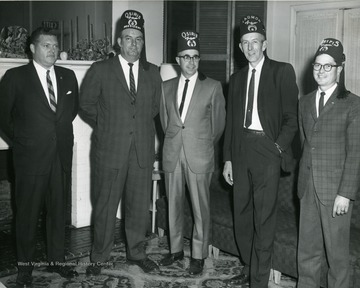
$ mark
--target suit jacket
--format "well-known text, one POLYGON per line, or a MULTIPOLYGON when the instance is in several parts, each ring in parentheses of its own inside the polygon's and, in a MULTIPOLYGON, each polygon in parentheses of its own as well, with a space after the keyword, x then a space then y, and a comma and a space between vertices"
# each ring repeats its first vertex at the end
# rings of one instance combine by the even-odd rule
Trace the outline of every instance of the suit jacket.
POLYGON ((165 172, 173 172, 175 168, 180 155, 181 147, 183 147, 190 169, 195 173, 206 173, 213 172, 215 167, 214 152, 214 146, 221 136, 223 132, 225 123, 225 101, 220 83, 199 73, 198 79, 196 81, 193 93, 185 119, 184 124, 180 117, 177 96, 178 85, 180 77, 173 78, 163 83, 160 110, 160 117, 165 136, 163 147, 163 168, 165 172))
POLYGON ((310 177, 312 177, 314 182, 315 190, 321 202, 326 205, 333 205, 336 195, 340 195, 349 199, 354 200, 359 187, 360 177, 360 98, 354 94, 350 94, 344 98, 338 98, 338 87, 330 97, 326 103, 318 119, 317 116, 315 103, 316 95, 316 90, 301 98, 299 104, 299 117, 300 137, 302 145, 302 157, 300 162, 298 186, 298 195, 301 199, 309 185, 310 177))
POLYGON ((54 67, 57 81, 58 92, 57 105, 57 112, 55 113, 51 110, 45 93, 35 68, 31 61, 29 64, 8 70, 5 74, 0 84, 0 127, 12 142, 15 171, 33 175, 39 175, 48 173, 55 156, 58 152, 64 170, 70 173, 72 164, 73 134, 73 129, 72 122, 77 114, 78 108, 78 84, 74 72, 68 69, 56 66, 54 67))
MULTIPOLYGON (((274 61, 266 57, 261 72, 258 90, 258 111, 261 124, 265 133, 274 143, 275 150, 275 142, 281 146, 284 151, 281 156, 283 157, 282 166, 283 170, 288 170, 292 157, 291 144, 294 136, 298 128, 297 119, 297 105, 298 89, 296 84, 295 73, 293 68, 290 64, 281 62, 274 61)), ((227 118, 224 143, 224 161, 232 161, 233 168, 237 169, 241 155, 242 144, 244 137, 243 126, 245 114, 245 109, 248 71, 249 67, 248 65, 231 76, 229 87, 227 110, 227 118)))
POLYGON ((133 140, 136 148, 139 164, 142 168, 152 166, 154 162, 155 152, 155 127, 153 119, 158 113, 161 94, 161 80, 158 67, 149 63, 145 66, 140 61, 138 80, 136 102, 132 98, 118 57, 114 57, 107 60, 93 63, 87 73, 81 86, 80 101, 80 107, 84 117, 88 118, 94 125, 94 139, 96 161, 101 165, 111 168, 118 168, 122 162, 128 158, 130 148, 133 140))

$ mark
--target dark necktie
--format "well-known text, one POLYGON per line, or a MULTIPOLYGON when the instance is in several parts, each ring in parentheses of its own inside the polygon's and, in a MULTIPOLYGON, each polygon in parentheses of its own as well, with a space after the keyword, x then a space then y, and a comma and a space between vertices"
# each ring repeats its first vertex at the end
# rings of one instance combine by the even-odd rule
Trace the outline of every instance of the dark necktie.
POLYGON ((248 94, 248 101, 246 113, 245 127, 247 128, 251 125, 252 121, 253 102, 254 98, 254 89, 255 75, 256 69, 253 69, 249 85, 248 94))
POLYGON ((136 93, 135 82, 132 68, 133 64, 134 63, 128 63, 128 64, 130 68, 129 72, 130 86, 130 93, 134 100, 135 100, 136 97, 136 93))
POLYGON ((180 117, 182 114, 183 109, 186 96, 188 85, 189 79, 187 79, 186 78, 185 83, 183 91, 181 103, 179 109, 180 117))
POLYGON ((54 90, 50 76, 50 70, 47 70, 47 72, 46 76, 48 89, 49 95, 49 101, 50 107, 54 113, 55 111, 56 113, 56 109, 57 105, 54 90))
POLYGON ((320 94, 319 105, 318 115, 320 116, 321 113, 323 109, 324 105, 324 97, 326 93, 325 92, 321 92, 320 94))

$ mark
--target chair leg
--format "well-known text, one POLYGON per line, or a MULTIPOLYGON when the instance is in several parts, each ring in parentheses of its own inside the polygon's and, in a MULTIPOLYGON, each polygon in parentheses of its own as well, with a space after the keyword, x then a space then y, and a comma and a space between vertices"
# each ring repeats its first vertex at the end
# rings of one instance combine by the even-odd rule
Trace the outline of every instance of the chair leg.
POLYGON ((276 284, 280 284, 281 280, 281 272, 273 269, 270 270, 270 275, 269 280, 274 282, 276 284))
POLYGON ((218 259, 219 255, 219 251, 221 251, 219 249, 213 246, 212 245, 212 250, 214 258, 217 259, 218 259))
POLYGON ((157 180, 154 180, 153 183, 152 200, 152 233, 155 233, 155 229, 156 213, 156 201, 158 197, 157 192, 157 180))
POLYGON ((213 252, 212 254, 213 246, 210 244, 208 247, 208 257, 211 258, 213 257, 213 252))
POLYGON ((158 227, 158 233, 159 237, 163 237, 165 233, 164 234, 164 229, 158 227))
POLYGON ((275 284, 280 284, 281 280, 281 272, 276 270, 272 270, 274 271, 274 280, 275 284))

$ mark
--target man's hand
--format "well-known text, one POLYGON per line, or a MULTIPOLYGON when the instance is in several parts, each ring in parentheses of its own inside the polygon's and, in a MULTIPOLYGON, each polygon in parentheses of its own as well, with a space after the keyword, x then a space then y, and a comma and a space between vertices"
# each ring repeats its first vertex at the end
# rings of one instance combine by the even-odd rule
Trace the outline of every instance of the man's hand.
POLYGON ((340 216, 345 214, 348 212, 350 201, 350 199, 344 197, 339 195, 337 195, 334 202, 333 211, 333 215, 331 215, 335 218, 336 215, 340 216))
POLYGON ((225 180, 228 184, 232 186, 233 184, 233 178, 232 165, 231 161, 226 161, 224 165, 223 174, 223 176, 225 180))

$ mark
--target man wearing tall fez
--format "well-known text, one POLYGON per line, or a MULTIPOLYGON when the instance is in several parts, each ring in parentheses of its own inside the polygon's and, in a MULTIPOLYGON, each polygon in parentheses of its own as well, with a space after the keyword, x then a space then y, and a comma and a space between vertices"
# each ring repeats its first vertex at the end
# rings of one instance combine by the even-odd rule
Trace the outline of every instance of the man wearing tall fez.
POLYGON ((18 268, 17 287, 30 287, 32 283, 32 272, 36 261, 35 254, 37 242, 38 222, 41 213, 46 207, 46 234, 48 271, 57 273, 64 277, 72 277, 77 276, 77 272, 63 263, 65 258, 65 222, 66 198, 70 190, 74 134, 72 123, 78 112, 78 84, 74 71, 54 65, 58 57, 59 49, 57 37, 54 31, 39 27, 30 36, 30 48, 33 60, 28 64, 8 70, 3 77, 0 83, 0 128, 11 141, 15 174, 16 233, 16 241, 18 268))
POLYGON ((185 185, 187 185, 190 195, 192 211, 194 216, 194 225, 192 237, 192 249, 190 266, 188 271, 190 275, 197 275, 203 271, 204 261, 208 254, 210 219, 210 194, 209 190, 211 178, 215 167, 214 147, 221 136, 225 125, 225 102, 220 82, 207 77, 198 71, 200 58, 199 35, 193 31, 184 31, 179 34, 176 62, 180 65, 181 75, 163 83, 162 95, 160 109, 160 117, 165 136, 163 147, 163 169, 165 173, 165 184, 169 207, 170 253, 160 261, 160 266, 167 266, 184 258, 183 242, 185 185))
POLYGON ((108 261, 113 246, 116 218, 119 202, 123 198, 125 213, 125 230, 127 246, 126 250, 128 263, 138 265, 145 272, 157 271, 159 266, 146 255, 144 242, 149 220, 149 214, 152 174, 155 152, 155 137, 154 118, 158 113, 161 91, 161 80, 158 67, 148 62, 145 55, 145 40, 143 15, 139 11, 127 10, 123 14, 117 24, 117 43, 120 49, 120 55, 104 61, 93 63, 86 75, 81 88, 80 99, 80 107, 83 114, 94 125, 93 144, 94 156, 93 161, 94 170, 92 203, 93 207, 94 239, 91 256, 92 265, 87 268, 87 274, 97 275, 101 273, 101 264, 108 261))
POLYGON ((244 267, 241 273, 233 278, 231 283, 241 285, 250 282, 251 288, 267 288, 270 272, 275 232, 278 188, 281 169, 288 170, 292 159, 291 144, 297 129, 297 102, 298 91, 293 67, 289 64, 272 60, 265 55, 267 44, 265 29, 262 20, 257 15, 246 15, 240 23, 240 40, 239 47, 249 62, 247 66, 231 76, 229 87, 227 107, 227 118, 224 143, 224 164, 223 175, 228 184, 233 185, 234 197, 234 224, 236 241, 244 267))
POLYGON ((319 88, 299 100, 299 117, 300 137, 302 145, 302 155, 299 168, 298 193, 300 200, 300 212, 298 258, 298 288, 305 288, 320 287, 321 265, 325 247, 327 262, 329 266, 327 281, 329 288, 350 287, 350 268, 349 245, 351 216, 353 204, 360 187, 360 98, 346 89, 344 82, 344 67, 345 57, 342 44, 338 39, 326 38, 321 43, 315 55, 313 66, 313 76, 319 88))

